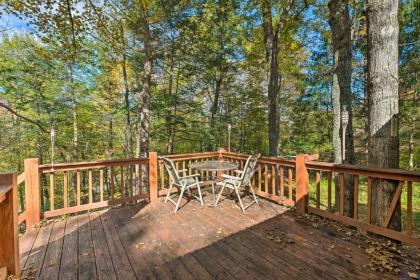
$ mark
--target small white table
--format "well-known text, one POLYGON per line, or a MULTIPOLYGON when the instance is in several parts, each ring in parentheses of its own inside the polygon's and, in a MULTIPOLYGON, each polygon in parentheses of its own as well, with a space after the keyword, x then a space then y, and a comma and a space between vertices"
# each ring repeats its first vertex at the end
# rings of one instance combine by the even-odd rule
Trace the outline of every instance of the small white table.
POLYGON ((236 163, 234 163, 226 161, 220 161, 213 160, 209 161, 197 162, 191 164, 189 168, 194 169, 201 171, 209 171, 210 173, 210 180, 212 181, 212 185, 213 203, 215 204, 216 200, 215 191, 215 186, 217 178, 217 172, 223 172, 232 170, 237 169, 239 165, 236 163))

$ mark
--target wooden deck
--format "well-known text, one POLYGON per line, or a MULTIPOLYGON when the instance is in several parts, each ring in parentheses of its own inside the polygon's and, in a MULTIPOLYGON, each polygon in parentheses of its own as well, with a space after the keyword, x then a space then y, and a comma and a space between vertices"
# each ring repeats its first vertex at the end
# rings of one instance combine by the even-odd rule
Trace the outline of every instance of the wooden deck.
POLYGON ((363 267, 368 261, 368 256, 358 245, 333 234, 329 234, 314 228, 311 222, 303 218, 297 218, 285 208, 260 199, 259 205, 253 206, 244 215, 231 200, 225 200, 217 208, 205 207, 200 209, 198 201, 189 201, 176 215, 172 214, 173 206, 160 202, 144 205, 127 206, 75 216, 50 223, 36 231, 31 231, 22 236, 20 242, 22 275, 23 279, 179 279, 377 279, 392 278, 391 275, 373 272, 363 267))

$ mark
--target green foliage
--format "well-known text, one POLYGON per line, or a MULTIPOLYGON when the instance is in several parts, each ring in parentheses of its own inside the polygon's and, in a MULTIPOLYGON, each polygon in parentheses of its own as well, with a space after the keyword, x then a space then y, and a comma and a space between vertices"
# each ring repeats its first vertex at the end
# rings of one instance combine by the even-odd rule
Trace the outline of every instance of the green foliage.
MULTIPOLYGON (((131 118, 130 130, 133 135, 134 150, 139 138, 138 125, 140 101, 139 95, 143 88, 144 44, 139 24, 145 19, 150 23, 154 59, 150 125, 150 150, 167 153, 171 138, 173 143, 172 153, 197 152, 228 145, 227 126, 232 125, 231 150, 250 153, 258 150, 266 155, 268 148, 268 134, 267 115, 268 109, 266 65, 261 14, 254 1, 231 0, 135 1, 72 1, 8 0, 2 4, 2 11, 16 15, 29 23, 33 31, 22 35, 4 31, 0 41, 0 96, 14 112, 0 108, 0 129, 4 132, 0 138, 0 169, 22 169, 23 158, 38 157, 43 162, 51 162, 50 128, 54 125, 58 131, 55 150, 55 162, 126 157, 128 153, 125 128, 127 116, 131 118), (128 108, 124 102, 125 86, 123 67, 127 72, 128 108)), ((281 73, 280 110, 280 132, 281 154, 287 156, 299 153, 319 153, 323 160, 332 160, 332 106, 331 102, 332 56, 326 1, 306 1, 312 5, 305 8, 305 1, 296 1, 280 37, 279 68, 281 73)), ((400 65, 401 97, 401 162, 403 167, 415 168, 420 149, 415 145, 410 146, 410 138, 418 139, 418 107, 414 98, 418 84, 418 21, 414 8, 419 0, 401 1, 400 23, 401 34, 400 65), (409 165, 411 153, 414 167, 409 165)), ((365 23, 363 6, 360 1, 350 1, 355 30, 354 41, 354 129, 359 163, 363 163, 366 144, 364 138, 367 123, 364 88, 365 49, 365 23)), ((276 11, 282 11, 285 1, 273 2, 276 11)), ((279 13, 275 13, 273 21, 279 21, 279 13)))

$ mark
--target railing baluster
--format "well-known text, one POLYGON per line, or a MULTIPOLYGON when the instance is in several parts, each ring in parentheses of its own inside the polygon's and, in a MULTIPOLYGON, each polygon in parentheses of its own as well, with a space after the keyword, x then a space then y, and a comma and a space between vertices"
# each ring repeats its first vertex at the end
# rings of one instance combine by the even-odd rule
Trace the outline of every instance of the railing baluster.
POLYGON ((88 171, 88 197, 89 203, 92 203, 93 201, 93 176, 92 171, 90 168, 88 171))
POLYGON ((81 191, 80 192, 81 177, 80 170, 77 170, 76 175, 76 202, 79 207, 80 203, 80 199, 81 191))
POLYGON ((413 230, 412 213, 412 182, 408 180, 407 185, 407 226, 407 233, 410 238, 413 234, 413 230))
POLYGON ((345 174, 341 173, 339 175, 339 186, 340 192, 339 211, 340 215, 344 215, 344 209, 345 191, 345 180, 344 175, 345 174))
POLYGON ((320 171, 316 171, 316 206, 319 210, 320 206, 320 171))
POLYGON ((267 194, 268 192, 268 175, 269 171, 268 166, 266 163, 264 166, 265 167, 264 174, 264 190, 267 194))
POLYGON ((68 173, 66 170, 63 175, 63 204, 64 208, 67 208, 68 206, 68 173))
POLYGON ((332 172, 328 172, 328 196, 327 194, 328 198, 327 197, 328 201, 328 211, 331 212, 332 210, 331 203, 332 197, 331 199, 332 195, 331 189, 332 185, 332 172))
POLYGON ((359 177, 358 175, 354 175, 354 196, 353 213, 353 218, 358 219, 358 206, 359 188, 359 177))
POLYGON ((134 194, 134 189, 133 174, 133 170, 132 165, 129 165, 128 167, 129 173, 130 171, 129 175, 130 187, 129 196, 133 196, 134 194))
POLYGON ((271 171, 272 175, 271 173, 272 179, 271 177, 272 181, 271 179, 272 190, 272 194, 274 194, 275 196, 276 192, 276 178, 275 165, 272 165, 272 173, 271 171))
POLYGON ((371 223, 371 217, 372 199, 372 178, 370 177, 368 177, 368 185, 367 202, 367 223, 371 223))
POLYGON ((159 166, 160 170, 161 184, 161 189, 164 190, 165 188, 165 181, 164 176, 165 178, 165 172, 164 163, 162 162, 160 162, 159 166))
POLYGON ((261 163, 258 163, 258 189, 261 193, 262 188, 261 187, 262 184, 261 163))
POLYGON ((109 167, 109 173, 110 183, 109 181, 110 185, 110 199, 112 200, 114 199, 115 191, 114 180, 113 167, 111 167, 113 166, 109 167))
POLYGON ((54 174, 52 171, 50 174, 50 210, 54 210, 54 174))
POLYGON ((120 182, 120 187, 121 197, 124 197, 125 195, 125 188, 124 171, 124 166, 121 166, 120 169, 121 169, 120 180, 121 184, 120 182))
POLYGON ((138 175, 138 193, 139 195, 143 193, 142 186, 142 168, 141 164, 139 164, 138 175))
POLYGON ((292 200, 293 198, 293 172, 292 168, 289 167, 288 170, 288 179, 289 183, 288 181, 289 191, 288 189, 289 195, 289 200, 292 200))
POLYGON ((100 189, 100 201, 102 202, 104 199, 103 191, 104 187, 104 173, 103 169, 100 169, 99 173, 100 189))
POLYGON ((281 165, 280 167, 280 195, 281 199, 284 199, 285 198, 284 189, 284 169, 281 165))

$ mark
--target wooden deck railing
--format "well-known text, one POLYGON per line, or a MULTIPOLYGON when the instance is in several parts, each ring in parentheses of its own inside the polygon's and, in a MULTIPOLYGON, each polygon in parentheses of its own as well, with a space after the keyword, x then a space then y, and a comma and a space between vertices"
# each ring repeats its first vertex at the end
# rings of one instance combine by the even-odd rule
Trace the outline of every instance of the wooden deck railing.
POLYGON ((147 173, 149 168, 149 159, 130 159, 126 160, 108 160, 89 162, 82 162, 51 165, 40 165, 38 168, 40 176, 41 187, 48 190, 48 204, 44 202, 42 206, 42 216, 46 218, 114 205, 123 204, 130 202, 149 198, 147 173), (58 197, 56 193, 60 194, 58 197))
MULTIPOLYGON (((281 158, 264 157, 260 157, 258 161, 258 170, 252 179, 252 183, 255 188, 257 195, 288 206, 294 206, 295 204, 296 190, 295 192, 296 184, 296 168, 295 161, 281 158)), ((249 155, 247 155, 229 152, 222 152, 221 157, 226 160, 238 163, 240 168, 242 169, 249 155)))
POLYGON ((17 175, 12 173, 7 174, 0 174, 0 271, 5 267, 10 274, 17 275, 19 271, 19 253, 18 230, 18 215, 17 192, 17 175))
MULTIPOLYGON (((420 240, 413 232, 413 189, 420 180, 420 174, 400 170, 369 168, 310 161, 317 157, 306 155, 297 155, 296 160, 268 157, 260 157, 257 171, 252 180, 258 196, 289 206, 295 206, 299 214, 311 213, 342 222, 355 227, 420 247, 420 240), (373 180, 384 179, 398 181, 396 193, 388 210, 384 225, 371 224, 373 180), (404 188, 406 189, 406 202, 405 229, 400 232, 388 228, 390 221, 404 188), (345 206, 344 195, 346 183, 344 178, 353 178, 355 201, 353 215, 349 217, 344 215, 345 206), (362 184, 366 181, 367 188, 367 215, 361 215, 359 197, 362 184), (338 206, 333 208, 333 193, 336 175, 340 191, 338 206), (327 191, 326 202, 321 200, 321 191, 327 191), (310 188, 314 184, 314 194, 310 188), (313 200, 308 199, 313 194, 313 200), (309 204, 314 200, 314 205, 309 204)), ((18 175, 0 175, 0 186, 6 185, 7 191, 2 187, 0 194, 0 207, 16 207, 16 210, 0 211, 0 238, 7 234, 4 230, 16 216, 16 223, 26 222, 26 229, 38 223, 41 217, 46 218, 141 200, 156 201, 158 197, 166 194, 170 182, 162 161, 158 160, 157 153, 151 152, 148 158, 69 163, 50 165, 38 165, 38 159, 26 159, 24 173, 18 175), (20 205, 20 213, 18 216, 17 201, 10 204, 6 198, 6 191, 15 198, 17 184, 24 184, 25 205, 20 205)), ((190 167, 193 162, 215 159, 238 162, 239 168, 243 168, 248 155, 222 151, 215 152, 169 155, 178 169, 185 169, 188 174, 197 173, 190 167)), ((1 258, 4 254, 0 245, 0 268, 4 263, 1 258)), ((204 182, 209 174, 201 172, 204 182)), ((13 227, 13 232, 17 232, 17 224, 13 227)))
POLYGON ((420 174, 418 173, 394 169, 388 169, 372 168, 316 162, 306 162, 305 166, 308 172, 316 175, 311 177, 315 187, 315 206, 307 206, 307 211, 331 219, 371 232, 390 238, 404 242, 413 244, 420 248, 420 239, 413 236, 413 182, 420 182, 420 174), (373 180, 390 180, 394 182, 396 186, 396 191, 387 212, 383 225, 375 225, 371 223, 371 217, 373 209, 372 198, 372 192, 374 187, 373 180), (393 230, 389 228, 391 220, 396 208, 397 204, 401 199, 404 187, 406 187, 406 216, 404 221, 406 226, 401 232, 393 230), (347 183, 346 180, 351 180, 353 183, 354 191, 353 214, 349 217, 345 215, 345 195, 347 183), (362 182, 366 182, 367 194, 367 201, 365 217, 361 218, 359 206, 360 191, 362 182), (321 179, 326 173, 327 181, 327 202, 326 209, 321 209, 321 179), (337 181, 339 191, 337 212, 332 206, 332 187, 337 181), (337 180, 333 179, 337 176, 337 180))

